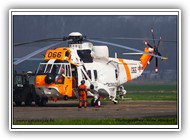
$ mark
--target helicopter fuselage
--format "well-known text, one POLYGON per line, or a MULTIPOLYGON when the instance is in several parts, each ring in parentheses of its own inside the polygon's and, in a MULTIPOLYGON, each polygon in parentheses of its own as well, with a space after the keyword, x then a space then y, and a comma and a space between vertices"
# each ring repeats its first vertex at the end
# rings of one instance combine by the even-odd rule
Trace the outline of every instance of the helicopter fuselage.
MULTIPOLYGON (((115 99, 116 95, 117 87, 120 85, 130 81, 139 77, 142 73, 145 68, 142 63, 146 63, 150 58, 150 56, 146 54, 143 54, 140 60, 132 60, 117 58, 113 58, 109 57, 109 51, 107 46, 94 46, 90 43, 84 43, 80 44, 73 44, 66 48, 59 47, 53 50, 47 50, 44 60, 44 62, 41 62, 37 72, 35 86, 37 95, 41 98, 45 98, 52 99, 56 98, 61 99, 67 99, 71 97, 77 97, 78 95, 76 91, 79 84, 81 80, 85 80, 85 84, 89 90, 92 83, 96 90, 102 98, 114 97, 115 99)), ((93 96, 93 92, 88 91, 88 96, 93 96)))

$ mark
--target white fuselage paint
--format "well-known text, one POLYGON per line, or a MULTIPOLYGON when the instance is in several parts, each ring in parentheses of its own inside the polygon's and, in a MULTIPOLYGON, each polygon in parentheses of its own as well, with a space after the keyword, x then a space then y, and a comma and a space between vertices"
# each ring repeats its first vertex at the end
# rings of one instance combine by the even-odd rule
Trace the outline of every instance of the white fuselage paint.
MULTIPOLYGON (((109 86, 114 85, 114 86, 118 85, 117 86, 125 83, 128 82, 126 72, 126 70, 123 64, 124 63, 118 62, 120 61, 116 58, 109 58, 107 61, 102 59, 93 59, 95 60, 91 63, 85 63, 84 65, 86 69, 86 70, 91 72, 91 78, 92 82, 99 82, 109 86), (97 72, 97 79, 95 79, 95 75, 94 71, 96 70, 97 72)), ((141 70, 141 62, 139 61, 132 60, 128 60, 124 59, 123 61, 127 64, 129 69, 129 73, 131 77, 131 81, 132 80, 137 78, 142 74, 143 70, 141 70)))

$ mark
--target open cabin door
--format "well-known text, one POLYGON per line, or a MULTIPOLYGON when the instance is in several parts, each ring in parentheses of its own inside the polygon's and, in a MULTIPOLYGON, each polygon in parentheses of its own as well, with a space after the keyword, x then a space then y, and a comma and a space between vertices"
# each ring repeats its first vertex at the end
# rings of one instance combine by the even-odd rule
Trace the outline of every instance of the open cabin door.
POLYGON ((75 65, 71 64, 72 78, 72 88, 75 89, 78 87, 78 76, 77 67, 75 65))

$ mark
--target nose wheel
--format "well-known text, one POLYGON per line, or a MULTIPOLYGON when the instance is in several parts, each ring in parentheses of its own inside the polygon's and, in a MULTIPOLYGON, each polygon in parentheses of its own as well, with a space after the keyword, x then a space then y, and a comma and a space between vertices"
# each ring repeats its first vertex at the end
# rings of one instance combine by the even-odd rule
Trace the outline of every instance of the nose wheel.
POLYGON ((36 100, 35 104, 36 102, 36 105, 41 106, 45 106, 47 104, 48 100, 47 98, 44 98, 36 100))
POLYGON ((114 104, 118 104, 120 102, 118 100, 114 100, 113 102, 114 104))

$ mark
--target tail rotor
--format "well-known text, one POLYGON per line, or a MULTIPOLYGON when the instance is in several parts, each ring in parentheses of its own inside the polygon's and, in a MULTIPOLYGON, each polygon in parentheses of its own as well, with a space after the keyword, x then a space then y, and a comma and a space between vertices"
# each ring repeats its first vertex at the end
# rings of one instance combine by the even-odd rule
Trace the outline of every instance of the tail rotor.
MULTIPOLYGON (((159 53, 158 48, 160 44, 162 38, 160 37, 157 43, 156 45, 156 43, 154 35, 154 31, 155 30, 151 29, 152 38, 154 38, 152 40, 154 45, 152 46, 148 41, 144 41, 144 44, 149 47, 155 50, 153 51, 155 55, 162 56, 160 52, 159 53)), ((155 73, 158 73, 158 59, 159 58, 155 57, 155 73)), ((151 56, 150 61, 149 59, 148 63, 149 65, 152 60, 154 56, 151 56)))

